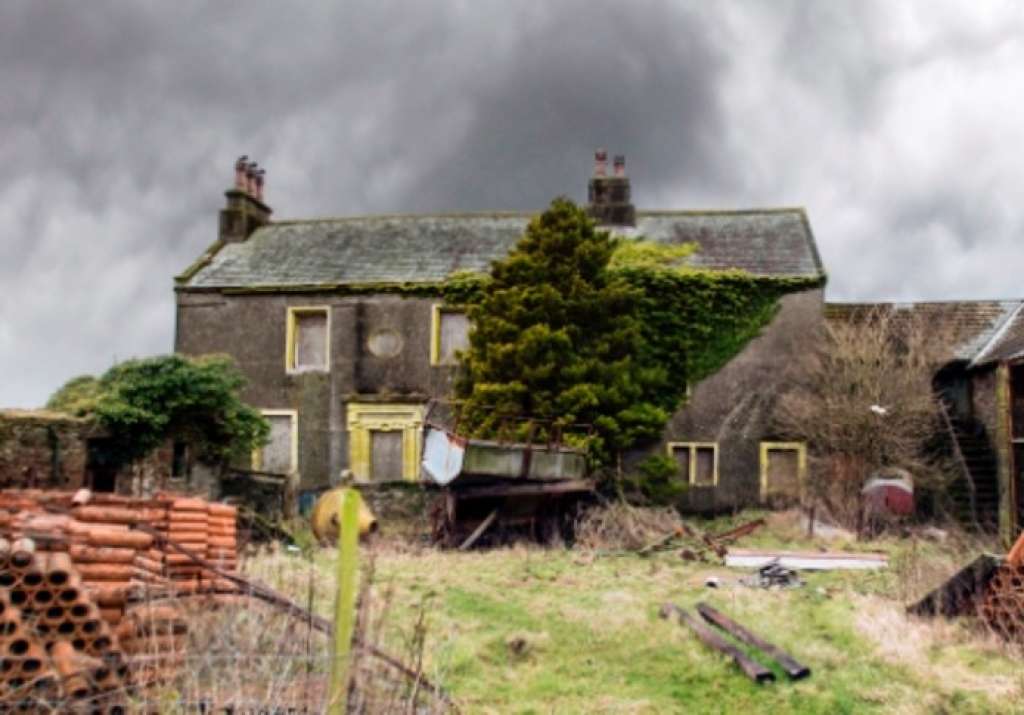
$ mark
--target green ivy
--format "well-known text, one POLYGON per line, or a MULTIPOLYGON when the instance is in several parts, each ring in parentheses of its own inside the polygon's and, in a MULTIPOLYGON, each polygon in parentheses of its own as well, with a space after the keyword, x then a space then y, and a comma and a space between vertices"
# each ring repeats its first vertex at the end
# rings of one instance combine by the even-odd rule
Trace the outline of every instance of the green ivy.
MULTIPOLYGON (((556 199, 547 211, 530 222, 522 239, 506 258, 494 263, 490 276, 460 274, 442 291, 446 301, 467 306, 474 327, 456 390, 462 401, 460 424, 471 436, 546 439, 554 432, 573 434, 599 464, 610 464, 617 453, 659 439, 669 418, 684 402, 688 386, 718 371, 774 318, 781 296, 820 285, 820 279, 762 277, 739 271, 713 271, 688 267, 684 261, 697 249, 693 244, 668 246, 641 239, 623 240, 597 228, 583 210, 566 199, 556 199), (583 422, 593 429, 582 437, 570 427, 583 422)), ((651 465, 657 475, 641 475, 650 482, 669 482, 660 463, 651 465)))
POLYGON ((121 362, 98 379, 86 376, 73 379, 51 397, 48 407, 92 418, 107 429, 111 437, 108 458, 114 464, 125 464, 144 456, 171 439, 180 439, 190 444, 205 461, 218 464, 242 457, 265 442, 269 434, 269 425, 259 412, 241 401, 239 396, 245 380, 229 357, 218 354, 189 359, 178 354, 121 362))

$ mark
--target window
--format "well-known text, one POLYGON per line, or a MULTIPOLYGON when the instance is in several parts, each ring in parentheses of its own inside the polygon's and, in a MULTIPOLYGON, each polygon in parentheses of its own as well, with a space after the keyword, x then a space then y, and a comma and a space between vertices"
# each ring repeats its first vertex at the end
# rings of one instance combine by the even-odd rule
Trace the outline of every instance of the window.
POLYGON ((298 470, 298 455, 297 412, 293 410, 267 410, 260 411, 270 424, 269 442, 261 448, 254 451, 252 461, 252 469, 256 471, 279 474, 291 474, 298 470))
POLYGON ((436 303, 433 308, 431 352, 431 365, 453 365, 457 363, 456 352, 465 350, 468 346, 469 319, 463 311, 446 308, 436 303))
POLYGON ((421 451, 421 431, 424 413, 423 405, 416 404, 392 404, 348 403, 347 408, 347 422, 349 433, 349 467, 358 481, 414 481, 419 478, 421 451))
POLYGON ((762 501, 797 501, 802 497, 806 471, 806 447, 803 443, 793 442, 762 442, 760 446, 760 489, 762 501))
POLYGON ((287 372, 325 371, 329 369, 329 338, 330 330, 329 311, 327 307, 291 307, 287 313, 286 348, 286 368, 287 372))
POLYGON ((672 442, 667 445, 669 454, 678 462, 680 476, 691 485, 709 487, 716 486, 718 481, 718 443, 678 442, 672 442))

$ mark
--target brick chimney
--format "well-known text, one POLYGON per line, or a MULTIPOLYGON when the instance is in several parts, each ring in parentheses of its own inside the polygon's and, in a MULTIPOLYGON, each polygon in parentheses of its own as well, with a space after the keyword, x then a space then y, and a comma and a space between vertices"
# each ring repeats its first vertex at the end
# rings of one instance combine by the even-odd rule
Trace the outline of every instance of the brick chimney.
POLYGON ((263 202, 263 195, 265 171, 254 162, 250 162, 244 154, 236 160, 234 168, 235 176, 233 187, 224 193, 227 200, 226 207, 219 213, 219 239, 228 243, 245 241, 256 229, 270 222, 272 211, 270 207, 263 202))
POLYGON ((588 191, 588 214, 600 224, 615 226, 635 226, 635 208, 631 202, 631 192, 629 180, 625 173, 625 156, 616 155, 613 162, 613 175, 607 176, 607 152, 603 149, 598 149, 595 153, 595 162, 594 173, 589 182, 588 191))

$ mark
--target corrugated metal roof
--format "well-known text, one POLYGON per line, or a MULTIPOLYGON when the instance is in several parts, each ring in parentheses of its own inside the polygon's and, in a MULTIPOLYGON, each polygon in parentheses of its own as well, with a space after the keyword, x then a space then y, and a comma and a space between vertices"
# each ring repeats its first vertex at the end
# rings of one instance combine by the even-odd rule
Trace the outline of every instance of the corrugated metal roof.
MULTIPOLYGON (((222 288, 438 282, 459 271, 487 271, 494 260, 504 257, 520 238, 532 214, 520 213, 386 216, 274 222, 258 230, 245 242, 226 245, 182 283, 185 287, 222 288)), ((699 249, 689 260, 692 265, 715 269, 741 269, 757 275, 818 277, 824 273, 806 215, 802 209, 775 209, 771 210, 692 212, 638 212, 636 228, 611 230, 618 235, 643 237, 668 244, 696 242, 699 249)))

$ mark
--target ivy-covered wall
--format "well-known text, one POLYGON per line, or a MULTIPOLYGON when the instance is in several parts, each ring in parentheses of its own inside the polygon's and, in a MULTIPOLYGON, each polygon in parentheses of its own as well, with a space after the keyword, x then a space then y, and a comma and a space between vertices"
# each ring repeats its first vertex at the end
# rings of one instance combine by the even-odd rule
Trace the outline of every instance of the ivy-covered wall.
POLYGON ((716 512, 756 503, 759 499, 760 477, 760 443, 777 439, 771 428, 771 415, 775 401, 791 379, 789 370, 797 355, 806 350, 822 322, 823 288, 812 288, 783 296, 778 302, 778 310, 765 328, 720 369, 689 385, 689 394, 681 408, 676 411, 666 426, 661 443, 630 454, 626 469, 633 467, 651 454, 666 454, 666 443, 675 442, 717 443, 718 447, 718 484, 713 487, 690 486, 681 496, 681 506, 689 511, 716 512))

